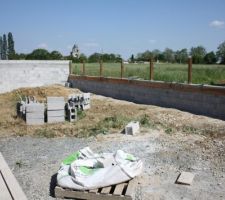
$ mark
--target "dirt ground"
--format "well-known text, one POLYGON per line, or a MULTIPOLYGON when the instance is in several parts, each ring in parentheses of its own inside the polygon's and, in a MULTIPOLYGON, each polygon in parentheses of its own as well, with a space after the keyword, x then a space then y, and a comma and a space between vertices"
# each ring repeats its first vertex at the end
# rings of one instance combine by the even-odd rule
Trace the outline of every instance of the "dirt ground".
POLYGON ((56 124, 48 124, 40 126, 27 126, 25 122, 16 116, 16 103, 19 99, 19 96, 35 96, 38 101, 45 102, 47 96, 63 96, 67 98, 69 94, 80 93, 79 89, 66 88, 59 85, 52 85, 54 86, 31 88, 26 88, 15 90, 9 93, 0 94, 0 106, 1 110, 0 121, 0 137, 13 135, 20 136, 27 135, 51 137, 58 137, 71 136, 84 137, 103 133, 104 134, 121 131, 127 122, 133 120, 137 120, 141 122, 142 128, 164 131, 167 134, 171 134, 179 132, 187 134, 201 134, 214 137, 225 137, 225 123, 224 121, 202 116, 195 115, 185 112, 180 111, 175 109, 163 108, 155 106, 135 104, 131 102, 123 101, 92 94, 91 99, 91 109, 80 114, 78 122, 72 123, 67 122, 56 124))
POLYGON ((134 196, 134 200, 169 199, 225 199, 225 121, 215 119, 202 116, 195 115, 177 110, 146 105, 141 105, 96 95, 92 94, 91 99, 91 109, 81 114, 78 121, 74 123, 65 122, 65 123, 40 126, 26 126, 24 121, 16 117, 15 105, 19 95, 34 95, 39 101, 44 101, 46 96, 62 96, 67 97, 69 94, 80 91, 76 89, 71 89, 56 85, 47 87, 19 89, 10 93, 0 94, 0 101, 1 112, 0 121, 0 150, 22 187, 29 200, 47 199, 54 199, 52 189, 55 184, 55 175, 59 167, 62 160, 69 154, 85 146, 90 146, 95 152, 113 152, 119 149, 132 153, 142 159, 144 163, 144 169, 142 174, 139 178, 139 185, 134 196), (141 124, 141 132, 135 136, 128 136, 121 133, 125 124, 131 120, 139 120, 141 124), (195 177, 191 186, 179 185, 175 183, 177 177, 181 171, 186 171, 194 173, 195 177))

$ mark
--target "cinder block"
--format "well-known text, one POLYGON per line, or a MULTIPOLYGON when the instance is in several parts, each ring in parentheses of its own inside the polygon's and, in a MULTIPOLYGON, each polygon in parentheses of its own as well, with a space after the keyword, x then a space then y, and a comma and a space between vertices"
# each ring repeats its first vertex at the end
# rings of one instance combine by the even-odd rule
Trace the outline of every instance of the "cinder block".
POLYGON ((193 180, 195 175, 189 172, 182 172, 179 176, 176 182, 176 183, 180 184, 191 185, 191 184, 193 180))
POLYGON ((48 103, 47 108, 47 110, 61 110, 65 108, 65 102, 55 102, 57 103, 53 102, 55 103, 48 103))
POLYGON ((139 122, 138 122, 133 121, 129 123, 125 128, 125 134, 128 135, 134 135, 139 132, 140 127, 139 122))
POLYGON ((32 119, 34 118, 29 118, 26 120, 26 124, 29 125, 43 125, 44 123, 44 118, 38 118, 32 119))
POLYGON ((38 103, 32 103, 30 104, 26 104, 26 112, 29 112, 27 113, 32 112, 44 113, 44 104, 38 103))
POLYGON ((71 87, 71 83, 67 82, 65 83, 65 87, 71 87))
POLYGON ((48 117, 61 116, 65 116, 65 112, 64 109, 62 110, 51 110, 47 112, 48 117))
POLYGON ((52 117, 48 117, 48 123, 53 123, 64 122, 65 121, 65 117, 63 116, 56 116, 52 117))
POLYGON ((82 108, 83 110, 87 110, 90 109, 90 104, 86 104, 88 105, 83 105, 82 108))
POLYGON ((64 97, 47 97, 47 101, 48 103, 53 102, 65 102, 64 97))
POLYGON ((43 118, 44 120, 44 112, 40 113, 40 112, 35 113, 37 112, 32 112, 34 113, 26 113, 26 119, 38 119, 39 117, 39 119, 43 118))

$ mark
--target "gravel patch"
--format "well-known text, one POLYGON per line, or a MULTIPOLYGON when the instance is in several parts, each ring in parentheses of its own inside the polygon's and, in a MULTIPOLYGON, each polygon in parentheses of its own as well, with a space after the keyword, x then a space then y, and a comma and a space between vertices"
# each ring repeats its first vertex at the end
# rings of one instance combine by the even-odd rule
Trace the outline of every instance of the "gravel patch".
POLYGON ((52 189, 55 184, 56 173, 62 160, 71 153, 86 146, 90 146, 95 152, 113 152, 119 149, 132 153, 142 159, 144 163, 144 169, 143 173, 139 179, 140 184, 137 188, 135 200, 142 199, 142 200, 155 199, 225 199, 225 165, 224 150, 225 142, 218 139, 212 141, 204 136, 194 135, 182 135, 180 134, 168 135, 155 131, 151 133, 134 136, 127 136, 120 134, 107 135, 88 138, 54 138, 50 139, 44 138, 36 138, 27 136, 21 137, 16 137, 0 138, 0 150, 24 191, 29 200, 50 200, 55 199, 52 189), (196 174, 192 185, 188 186, 175 184, 176 179, 181 171, 188 171, 196 174))

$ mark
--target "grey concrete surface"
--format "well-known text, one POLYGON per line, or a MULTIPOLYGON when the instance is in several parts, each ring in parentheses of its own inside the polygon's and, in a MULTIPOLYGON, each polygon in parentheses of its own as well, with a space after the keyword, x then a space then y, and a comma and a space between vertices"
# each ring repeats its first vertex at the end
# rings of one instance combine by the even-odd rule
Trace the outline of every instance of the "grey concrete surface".
POLYGON ((204 136, 196 135, 188 135, 178 134, 168 135, 154 131, 147 134, 134 136, 130 136, 121 134, 115 134, 102 136, 100 135, 96 138, 90 138, 86 139, 78 138, 61 138, 49 139, 43 138, 21 137, 0 138, 0 150, 12 171, 16 177, 29 200, 50 200, 54 199, 53 189, 55 185, 56 173, 63 159, 68 155, 85 146, 90 146, 95 152, 114 152, 119 149, 133 154, 141 158, 144 163, 144 169, 142 174, 139 178, 139 183, 134 200, 149 200, 153 199, 168 200, 177 199, 220 200, 225 199, 225 161, 224 157, 225 149, 225 140, 216 139, 212 140, 207 140, 204 136), (181 171, 191 172, 195 174, 195 178, 190 186, 175 184, 176 180, 181 171))
POLYGON ((67 81, 69 73, 69 61, 30 61, 20 60, 16 61, 12 60, 12 61, 7 60, 7 61, 0 60, 0 93, 8 92, 18 88, 25 87, 33 87, 54 84, 60 84, 64 85, 67 81))

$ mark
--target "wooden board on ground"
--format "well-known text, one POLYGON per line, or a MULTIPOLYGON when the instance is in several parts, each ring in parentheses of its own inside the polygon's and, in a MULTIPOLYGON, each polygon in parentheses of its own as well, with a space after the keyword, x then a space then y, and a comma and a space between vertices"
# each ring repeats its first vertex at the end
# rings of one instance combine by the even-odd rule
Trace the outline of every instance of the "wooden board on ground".
POLYGON ((9 168, 3 157, 1 153, 0 154, 0 199, 3 200, 27 200, 27 199, 24 193, 21 188, 16 179, 9 168))
POLYGON ((55 187, 55 194, 56 198, 67 198, 76 199, 95 200, 132 200, 132 197, 135 190, 136 184, 136 179, 131 179, 133 180, 123 183, 119 184, 93 190, 82 191, 67 189, 62 188, 58 186, 55 187))

